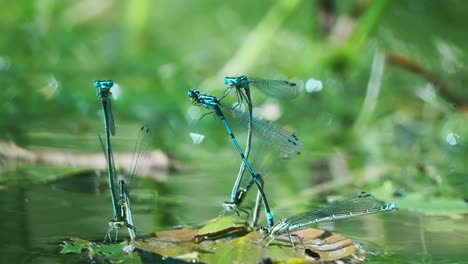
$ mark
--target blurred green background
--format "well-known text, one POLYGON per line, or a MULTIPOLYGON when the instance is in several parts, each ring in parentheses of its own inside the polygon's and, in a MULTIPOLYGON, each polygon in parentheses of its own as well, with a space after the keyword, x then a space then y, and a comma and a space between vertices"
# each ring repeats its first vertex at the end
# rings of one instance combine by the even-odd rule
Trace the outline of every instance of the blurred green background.
MULTIPOLYGON (((153 206, 160 212, 171 212, 171 216, 160 214, 147 228, 160 228, 187 222, 199 222, 215 216, 221 202, 227 199, 240 161, 220 122, 209 116, 199 119, 205 110, 196 111, 185 93, 193 87, 217 96, 224 95, 223 76, 246 75, 272 79, 321 80, 323 87, 321 91, 305 92, 293 101, 273 101, 254 91, 254 101, 259 107, 271 104, 281 111, 276 123, 296 133, 304 144, 302 154, 289 162, 267 179, 267 194, 271 192, 273 210, 281 217, 310 208, 310 201, 331 194, 339 195, 365 190, 388 202, 396 201, 401 209, 458 219, 468 212, 467 153, 466 141, 468 130, 466 109, 468 94, 463 87, 466 79, 468 4, 463 0, 423 1, 356 0, 352 1, 183 1, 179 0, 99 1, 3 1, 0 11, 0 85, 1 140, 14 142, 20 146, 34 151, 52 149, 80 153, 101 151, 96 135, 102 131, 102 118, 93 82, 97 79, 111 79, 115 82, 113 107, 118 136, 125 138, 135 135, 129 127, 145 122, 155 124, 157 128, 154 147, 162 150, 189 169, 171 174, 166 181, 157 183, 155 200, 165 205, 153 206), (189 132, 203 133, 207 138, 200 144, 192 144, 189 132)), ((19 166, 8 166, 2 161, 2 184, 7 192, 14 188, 30 188, 28 181, 8 187, 29 172, 33 178, 50 177, 51 171, 19 166)), ((92 224, 108 221, 111 215, 110 210, 92 224)), ((128 144, 117 145, 117 150, 131 149, 128 144)), ((104 208, 109 202, 104 194, 100 197, 104 208)), ((67 236, 66 230, 58 230, 62 236, 67 236)), ((93 229, 105 231, 105 226, 93 229)))

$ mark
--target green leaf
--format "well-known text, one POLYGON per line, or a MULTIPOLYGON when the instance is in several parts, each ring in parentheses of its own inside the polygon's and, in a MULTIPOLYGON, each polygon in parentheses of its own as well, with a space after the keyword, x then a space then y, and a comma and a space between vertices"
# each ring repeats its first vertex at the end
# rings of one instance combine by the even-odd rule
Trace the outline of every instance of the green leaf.
POLYGON ((131 241, 129 246, 126 241, 116 244, 103 244, 75 238, 63 243, 62 254, 87 252, 88 257, 98 262, 123 263, 141 263, 141 258, 139 254, 134 252, 129 254, 125 253, 124 247, 133 247, 150 254, 158 261, 171 258, 181 261, 194 262, 194 261, 212 263, 256 263, 267 258, 276 263, 308 263, 338 260, 347 260, 352 258, 355 263, 360 262, 355 256, 356 246, 351 240, 341 235, 320 229, 306 228, 291 233, 292 243, 287 235, 273 238, 258 231, 249 231, 245 224, 239 224, 237 219, 230 217, 225 217, 211 221, 204 227, 200 229, 182 229, 163 231, 147 234, 131 241), (194 238, 201 234, 209 237, 198 242, 194 242, 194 238), (231 232, 234 228, 242 228, 243 232, 231 232))
POLYGON ((129 247, 128 242, 126 241, 119 243, 104 244, 100 243, 96 243, 81 239, 77 238, 74 238, 69 241, 64 241, 62 245, 62 250, 59 252, 62 254, 66 254, 70 253, 81 254, 84 250, 90 259, 97 260, 99 262, 122 263, 133 263, 137 264, 142 263, 140 257, 137 253, 131 252, 129 255, 124 248, 129 247))
POLYGON ((89 241, 77 238, 73 238, 69 240, 71 241, 63 241, 61 247, 62 245, 62 248, 60 252, 61 254, 65 254, 72 253, 79 254, 81 253, 83 249, 87 248, 90 243, 91 245, 91 242, 89 241))
POLYGON ((219 231, 227 228, 234 227, 245 226, 245 221, 241 221, 238 217, 228 216, 224 216, 222 217, 216 218, 209 221, 204 227, 200 228, 198 232, 197 231, 197 235, 200 235, 208 233, 219 232, 219 231))
POLYGON ((131 241, 131 245, 141 250, 150 252, 167 257, 178 257, 186 255, 195 252, 199 249, 198 245, 192 242, 193 237, 196 235, 197 231, 196 229, 180 229, 174 230, 157 232, 154 234, 148 234, 139 239, 135 239, 131 241))
MULTIPOLYGON (((258 263, 261 259, 268 258, 277 263, 310 263, 311 260, 321 261, 325 261, 351 258, 356 250, 354 243, 349 239, 341 235, 318 229, 308 228, 293 232, 292 233, 296 248, 293 247, 287 236, 283 237, 278 237, 267 246, 265 245, 269 239, 264 239, 266 235, 257 231, 246 231, 247 235, 241 234, 232 235, 227 231, 225 236, 219 236, 214 239, 204 240, 199 243, 193 242, 193 237, 200 233, 207 234, 211 234, 215 231, 222 235, 224 230, 213 229, 205 227, 199 230, 187 229, 157 232, 153 234, 146 235, 131 242, 132 245, 141 250, 150 252, 167 257, 175 258, 186 261, 200 261, 210 263, 258 263), (200 230, 214 231, 208 233, 200 232, 200 230), (308 251, 308 256, 305 255, 305 247, 308 251), (299 241, 298 237, 302 240, 303 244, 299 241), (315 256, 314 260, 309 256, 315 256)), ((207 225, 222 225, 211 222, 207 225)), ((231 228, 234 223, 231 222, 227 229, 231 228)))
POLYGON ((83 248, 83 247, 78 245, 66 244, 68 245, 63 245, 63 246, 60 252, 62 254, 66 254, 71 253, 80 254, 83 248))

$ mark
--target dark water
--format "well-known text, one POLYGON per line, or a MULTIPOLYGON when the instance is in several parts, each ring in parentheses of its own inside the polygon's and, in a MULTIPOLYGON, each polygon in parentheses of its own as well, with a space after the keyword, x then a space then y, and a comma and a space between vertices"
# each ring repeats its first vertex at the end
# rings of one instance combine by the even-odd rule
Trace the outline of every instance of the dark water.
MULTIPOLYGON (((70 178, 48 184, 31 186, 24 188, 5 188, 0 191, 1 207, 1 219, 0 223, 2 231, 0 253, 1 263, 64 263, 85 261, 87 257, 76 255, 59 255, 61 241, 75 237, 90 240, 99 240, 103 238, 107 229, 107 224, 112 215, 109 197, 101 178, 92 176, 78 178, 70 178)), ((368 255, 368 263, 468 263, 468 216, 457 219, 431 216, 400 210, 395 212, 369 216, 333 223, 322 224, 317 227, 336 231, 362 244, 368 255)), ((203 182, 206 175, 171 175, 168 184, 157 184, 144 181, 140 184, 141 188, 136 190, 132 203, 135 223, 143 234, 158 230, 170 229, 172 225, 201 223, 217 215, 222 207, 214 202, 206 202, 223 199, 215 194, 208 198, 206 191, 201 199, 190 199, 191 194, 176 193, 178 182, 192 183, 203 182)))

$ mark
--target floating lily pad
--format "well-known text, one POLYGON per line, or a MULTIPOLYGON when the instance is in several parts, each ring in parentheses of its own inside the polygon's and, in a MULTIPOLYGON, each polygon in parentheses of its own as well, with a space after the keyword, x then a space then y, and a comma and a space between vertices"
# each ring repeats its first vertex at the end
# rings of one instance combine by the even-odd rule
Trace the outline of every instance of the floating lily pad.
POLYGON ((240 224, 238 219, 231 217, 225 217, 209 221, 207 225, 199 229, 177 229, 146 234, 128 242, 108 244, 96 243, 81 239, 73 239, 63 243, 61 253, 65 254, 86 252, 88 258, 101 262, 120 263, 141 263, 143 259, 151 257, 151 261, 155 261, 173 263, 197 262, 216 263, 257 263, 261 261, 271 261, 271 263, 320 263, 324 261, 341 260, 345 263, 350 262, 357 263, 365 258, 356 256, 357 249, 355 244, 349 239, 339 234, 319 229, 309 228, 291 232, 292 243, 288 235, 279 236, 268 244, 270 238, 263 233, 256 230, 252 230, 245 224, 240 224), (200 237, 204 238, 197 241, 193 238, 200 237), (137 248, 140 254, 133 251, 137 248))
POLYGON ((241 238, 230 240, 222 245, 216 250, 216 254, 219 259, 214 259, 215 256, 206 256, 211 260, 206 262, 217 262, 226 263, 235 260, 240 262, 249 263, 257 262, 261 259, 266 257, 278 263, 310 263, 310 261, 325 261, 342 259, 352 255, 355 251, 354 243, 349 239, 341 235, 322 230, 310 228, 308 228, 291 233, 293 237, 300 237, 303 243, 297 241, 295 250, 287 236, 279 237, 265 248, 265 243, 261 241, 265 234, 255 231, 241 238), (305 255, 306 249, 309 254, 305 255))
POLYGON ((147 234, 142 236, 142 238, 138 238, 131 241, 131 245, 132 245, 136 248, 146 251, 162 255, 168 257, 178 257, 189 254, 195 252, 199 249, 198 245, 192 242, 192 239, 196 234, 198 230, 194 229, 177 229, 179 230, 174 230, 157 232, 153 234, 147 234))
POLYGON ((141 250, 179 259, 186 261, 198 261, 210 263, 257 263, 263 259, 268 259, 275 263, 310 263, 335 260, 353 260, 355 264, 359 260, 353 257, 357 248, 351 240, 339 234, 317 229, 308 228, 297 231, 291 233, 294 238, 301 237, 295 243, 296 249, 291 243, 288 236, 277 237, 270 245, 266 246, 266 241, 262 241, 266 235, 258 231, 249 231, 246 226, 244 233, 232 233, 227 231, 239 225, 224 219, 222 223, 217 223, 213 220, 209 222, 207 226, 200 229, 187 229, 157 232, 153 234, 145 235, 132 241, 131 245, 141 250), (218 234, 198 243, 193 242, 194 236, 207 235, 218 234), (219 229, 223 224, 226 229, 219 229))

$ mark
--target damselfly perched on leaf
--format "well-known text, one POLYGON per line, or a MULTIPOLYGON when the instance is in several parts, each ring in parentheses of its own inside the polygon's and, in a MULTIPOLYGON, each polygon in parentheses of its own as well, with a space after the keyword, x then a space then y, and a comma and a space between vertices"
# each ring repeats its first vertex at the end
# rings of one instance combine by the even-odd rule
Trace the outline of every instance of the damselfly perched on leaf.
POLYGON ((110 89, 113 85, 113 81, 95 81, 94 84, 98 92, 98 96, 103 108, 104 116, 105 142, 99 137, 106 159, 110 193, 112 202, 112 206, 114 214, 114 218, 109 221, 109 228, 104 239, 108 238, 111 242, 111 234, 114 230, 117 233, 115 237, 116 241, 119 229, 127 227, 131 239, 135 238, 136 229, 133 223, 129 194, 137 182, 138 176, 145 170, 149 163, 150 154, 149 150, 152 142, 152 131, 146 126, 141 127, 136 140, 131 163, 128 174, 120 176, 116 172, 110 136, 115 134, 115 126, 112 111, 110 105, 110 89))
POLYGON ((398 209, 395 203, 391 203, 385 204, 379 201, 369 193, 361 192, 361 193, 348 196, 341 199, 304 213, 288 218, 281 219, 272 227, 267 230, 268 234, 261 240, 268 240, 266 247, 277 237, 287 235, 294 248, 295 246, 292 237, 291 232, 319 222, 333 221, 341 219, 345 219, 353 217, 388 211, 393 211, 398 209))

